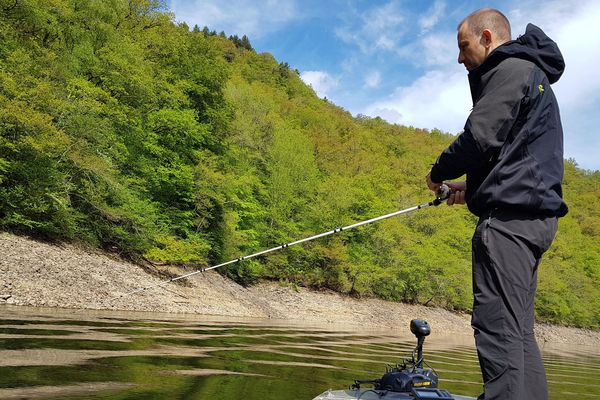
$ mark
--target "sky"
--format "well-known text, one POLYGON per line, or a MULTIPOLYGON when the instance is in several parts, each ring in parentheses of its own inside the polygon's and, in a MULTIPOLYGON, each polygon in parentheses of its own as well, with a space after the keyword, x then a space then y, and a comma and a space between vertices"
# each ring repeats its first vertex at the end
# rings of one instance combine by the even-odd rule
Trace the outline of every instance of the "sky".
POLYGON ((247 35, 256 52, 269 52, 280 62, 287 62, 316 93, 355 115, 379 116, 389 122, 429 129, 435 128, 454 134, 460 133, 472 107, 466 69, 457 62, 456 28, 459 22, 472 11, 487 6, 497 8, 508 17, 512 25, 513 39, 524 32, 527 23, 531 22, 543 29, 558 44, 565 59, 566 69, 562 77, 553 87, 559 102, 564 130, 565 158, 575 159, 579 168, 600 171, 600 39, 593 27, 600 22, 600 0, 511 0, 482 2, 470 0, 240 0, 167 0, 166 4, 177 21, 233 35, 247 35))

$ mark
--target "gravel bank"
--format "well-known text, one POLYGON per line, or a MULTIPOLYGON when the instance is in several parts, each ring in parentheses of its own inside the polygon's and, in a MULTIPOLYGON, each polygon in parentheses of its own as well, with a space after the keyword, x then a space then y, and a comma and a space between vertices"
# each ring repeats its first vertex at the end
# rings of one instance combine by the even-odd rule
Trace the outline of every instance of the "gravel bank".
MULTIPOLYGON (((0 232, 0 311, 3 304, 86 309, 96 309, 165 312, 288 320, 331 325, 349 325, 371 328, 397 329, 408 326, 409 321, 414 318, 427 319, 436 330, 451 334, 470 335, 469 315, 452 313, 442 309, 389 302, 376 299, 356 299, 328 291, 314 291, 303 288, 295 289, 273 283, 264 283, 245 288, 212 271, 199 274, 184 285, 174 284, 118 299, 112 299, 132 290, 157 284, 162 279, 149 273, 142 267, 119 259, 113 255, 71 244, 50 244, 0 232)), ((540 343, 585 344, 597 348, 600 343, 600 331, 539 324, 535 332, 540 343)))

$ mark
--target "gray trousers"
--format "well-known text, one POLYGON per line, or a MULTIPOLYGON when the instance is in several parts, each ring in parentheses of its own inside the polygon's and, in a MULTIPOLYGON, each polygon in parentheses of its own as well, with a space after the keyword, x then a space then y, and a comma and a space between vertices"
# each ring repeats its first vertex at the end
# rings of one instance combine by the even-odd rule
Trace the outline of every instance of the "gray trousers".
POLYGON ((473 284, 474 302, 472 320, 477 350, 484 383, 484 396, 479 398, 487 400, 544 400, 548 399, 546 376, 539 349, 534 336, 534 300, 537 284, 537 272, 542 254, 549 248, 557 229, 557 217, 528 217, 524 214, 495 211, 479 220, 472 241, 473 284))

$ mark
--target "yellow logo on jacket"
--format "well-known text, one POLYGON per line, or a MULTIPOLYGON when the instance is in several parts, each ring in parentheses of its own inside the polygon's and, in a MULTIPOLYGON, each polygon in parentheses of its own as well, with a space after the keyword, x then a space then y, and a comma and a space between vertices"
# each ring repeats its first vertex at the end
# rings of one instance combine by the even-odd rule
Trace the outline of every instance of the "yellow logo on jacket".
POLYGON ((539 83, 538 88, 540 94, 544 92, 544 88, 542 84, 540 84, 539 83))

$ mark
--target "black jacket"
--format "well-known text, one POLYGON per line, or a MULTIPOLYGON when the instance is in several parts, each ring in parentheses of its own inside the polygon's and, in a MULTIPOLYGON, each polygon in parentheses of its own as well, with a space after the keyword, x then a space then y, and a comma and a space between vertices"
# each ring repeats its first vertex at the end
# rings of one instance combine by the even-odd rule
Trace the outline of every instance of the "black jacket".
POLYGON ((455 179, 467 173, 466 201, 470 211, 480 216, 493 209, 502 209, 525 212, 534 216, 540 215, 564 216, 567 212, 567 207, 562 198, 563 158, 563 136, 558 105, 550 85, 558 80, 564 70, 564 60, 556 44, 539 28, 529 23, 525 34, 496 48, 481 65, 468 74, 473 103, 473 108, 462 133, 440 156, 431 170, 431 178, 433 182, 455 179))

